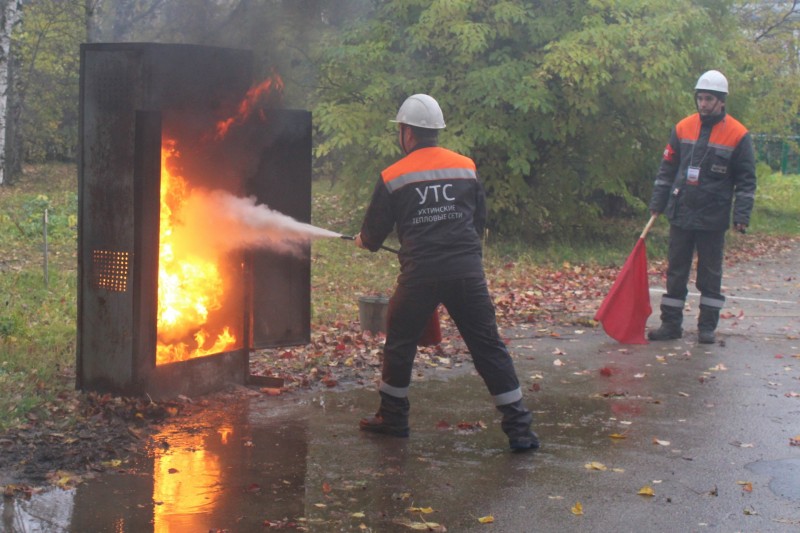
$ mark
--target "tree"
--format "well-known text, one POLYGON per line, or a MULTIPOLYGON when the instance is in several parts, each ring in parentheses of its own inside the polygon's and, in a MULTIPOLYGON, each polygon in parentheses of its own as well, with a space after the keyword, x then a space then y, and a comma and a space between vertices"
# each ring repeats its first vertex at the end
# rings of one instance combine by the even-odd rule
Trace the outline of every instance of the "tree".
POLYGON ((741 38, 727 0, 661 2, 656 0, 490 0, 391 0, 379 3, 373 16, 358 20, 340 37, 326 44, 322 51, 319 102, 314 111, 320 140, 315 153, 320 159, 341 155, 340 171, 355 193, 365 197, 380 169, 399 155, 388 119, 407 95, 420 91, 433 95, 442 105, 448 125, 441 143, 475 158, 489 196, 490 226, 505 233, 530 236, 591 231, 609 211, 643 212, 663 144, 674 121, 693 109, 691 88, 700 72, 727 62, 723 56, 731 41, 741 38))
POLYGON ((21 0, 5 0, 0 5, 1 12, 0 17, 0 61, 0 186, 6 181, 7 122, 9 97, 11 82, 11 47, 12 35, 20 19, 21 7, 21 0))
POLYGON ((79 46, 85 39, 85 14, 82 4, 74 2, 56 2, 48 0, 31 0, 25 3, 25 18, 14 41, 20 66, 15 82, 18 111, 17 119, 19 126, 23 158, 28 161, 71 160, 75 158, 77 143, 78 111, 79 46))

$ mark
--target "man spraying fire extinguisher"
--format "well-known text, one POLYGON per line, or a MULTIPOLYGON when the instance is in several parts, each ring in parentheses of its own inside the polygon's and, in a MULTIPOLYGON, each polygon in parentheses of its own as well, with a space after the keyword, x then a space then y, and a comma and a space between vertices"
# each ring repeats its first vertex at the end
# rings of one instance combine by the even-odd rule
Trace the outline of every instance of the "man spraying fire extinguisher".
POLYGON ((514 452, 539 448, 539 438, 531 430, 532 415, 522 402, 522 393, 512 360, 498 333, 494 306, 489 293, 482 264, 482 234, 486 218, 484 191, 477 175, 475 163, 469 158, 438 146, 438 134, 445 126, 442 111, 436 100, 429 95, 416 94, 407 98, 397 113, 399 145, 405 156, 382 172, 377 182, 360 231, 355 240, 357 247, 378 251, 386 237, 395 229, 401 245, 399 252, 400 274, 389 304, 387 332, 379 394, 380 405, 375 415, 361 420, 360 429, 403 438, 409 435, 409 389, 417 346, 430 316, 441 303, 445 306, 462 336, 502 418, 501 425, 514 452))

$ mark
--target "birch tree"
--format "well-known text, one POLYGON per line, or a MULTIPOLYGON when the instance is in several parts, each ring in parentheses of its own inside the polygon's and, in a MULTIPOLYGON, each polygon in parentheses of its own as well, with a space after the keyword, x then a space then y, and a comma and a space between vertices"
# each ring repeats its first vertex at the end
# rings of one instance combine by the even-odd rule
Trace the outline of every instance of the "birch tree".
POLYGON ((13 30, 20 20, 22 0, 3 0, 0 4, 2 11, 2 17, 0 21, 2 28, 0 35, 0 186, 6 182, 6 125, 9 91, 11 84, 10 76, 11 56, 11 42, 13 30))

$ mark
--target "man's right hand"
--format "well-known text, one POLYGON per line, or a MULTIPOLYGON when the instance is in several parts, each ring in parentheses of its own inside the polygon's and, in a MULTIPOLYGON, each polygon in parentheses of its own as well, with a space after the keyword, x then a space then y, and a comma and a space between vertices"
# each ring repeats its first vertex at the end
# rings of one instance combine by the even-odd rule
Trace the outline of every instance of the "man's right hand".
POLYGON ((366 249, 366 247, 363 242, 361 236, 360 231, 355 237, 354 241, 356 246, 359 248, 366 249))

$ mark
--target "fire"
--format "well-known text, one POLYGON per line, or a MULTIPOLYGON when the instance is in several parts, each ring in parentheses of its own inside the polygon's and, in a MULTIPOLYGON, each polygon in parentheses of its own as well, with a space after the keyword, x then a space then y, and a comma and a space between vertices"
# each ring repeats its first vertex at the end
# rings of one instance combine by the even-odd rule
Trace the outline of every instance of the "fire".
POLYGON ((177 162, 180 156, 174 141, 167 140, 163 143, 161 158, 161 185, 157 328, 158 332, 157 365, 223 352, 237 342, 228 325, 215 337, 206 330, 209 313, 221 308, 225 285, 218 264, 211 260, 179 253, 175 235, 176 225, 180 223, 180 210, 191 192, 187 181, 181 174, 177 162))
POLYGON ((262 99, 276 95, 280 98, 284 85, 283 81, 276 73, 273 78, 269 78, 249 89, 244 98, 240 103, 235 115, 224 120, 218 122, 216 126, 216 139, 224 138, 233 124, 241 123, 247 120, 256 108, 256 104, 262 99))

